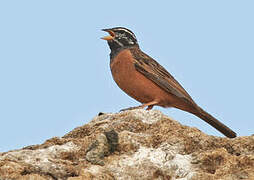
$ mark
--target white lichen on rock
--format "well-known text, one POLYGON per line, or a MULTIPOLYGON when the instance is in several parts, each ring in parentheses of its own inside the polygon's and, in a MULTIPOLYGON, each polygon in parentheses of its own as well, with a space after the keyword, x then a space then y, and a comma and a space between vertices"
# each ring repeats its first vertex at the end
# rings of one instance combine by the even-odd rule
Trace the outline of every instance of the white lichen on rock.
POLYGON ((111 172, 114 177, 117 177, 118 180, 131 179, 138 176, 140 180, 145 179, 154 178, 157 171, 163 172, 164 176, 167 176, 173 179, 190 180, 195 173, 194 169, 192 166, 191 161, 192 159, 190 155, 182 155, 172 151, 168 152, 164 151, 163 148, 150 148, 141 146, 138 151, 131 155, 123 155, 115 161, 109 162, 104 166, 99 167, 94 165, 87 169, 85 172, 90 173, 94 176, 97 176, 106 169, 111 172), (171 159, 167 159, 167 155, 169 153, 175 157, 171 159))
POLYGON ((140 120, 144 123, 152 124, 160 120, 164 115, 160 112, 162 111, 155 110, 149 111, 142 109, 135 109, 137 110, 132 110, 132 116, 136 119, 140 120))
MULTIPOLYGON (((34 171, 39 171, 42 173, 52 173, 52 172, 60 174, 64 174, 65 169, 62 167, 64 166, 62 163, 68 163, 67 160, 60 160, 61 158, 60 157, 62 153, 67 152, 71 152, 75 151, 79 149, 73 142, 68 142, 68 143, 61 145, 53 145, 47 148, 37 149, 36 150, 24 149, 13 151, 8 152, 1 156, 0 157, 0 161, 18 162, 21 163, 31 166, 33 166, 34 171), (61 163, 57 163, 60 161, 61 163)), ((8 167, 4 168, 8 170, 8 167)))

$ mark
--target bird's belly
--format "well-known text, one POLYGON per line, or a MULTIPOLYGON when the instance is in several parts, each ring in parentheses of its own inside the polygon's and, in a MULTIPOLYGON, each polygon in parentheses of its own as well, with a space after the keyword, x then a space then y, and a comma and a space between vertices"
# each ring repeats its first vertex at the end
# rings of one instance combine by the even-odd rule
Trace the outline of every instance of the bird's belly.
POLYGON ((158 104, 156 105, 165 106, 170 106, 170 104, 174 102, 174 97, 169 94, 163 90, 162 89, 136 70, 134 66, 133 59, 130 52, 126 50, 125 50, 121 52, 114 58, 114 60, 111 64, 111 69, 112 75, 115 81, 120 88, 126 93, 138 101, 142 103, 146 103, 157 100, 158 104))

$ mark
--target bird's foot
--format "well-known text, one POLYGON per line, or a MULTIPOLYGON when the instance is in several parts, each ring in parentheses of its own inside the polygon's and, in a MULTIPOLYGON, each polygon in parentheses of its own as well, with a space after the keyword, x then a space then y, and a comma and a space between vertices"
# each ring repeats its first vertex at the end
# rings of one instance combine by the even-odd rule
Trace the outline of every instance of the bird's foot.
POLYGON ((120 112, 128 110, 141 109, 145 109, 143 108, 147 107, 146 110, 151 110, 153 107, 157 102, 158 101, 151 101, 153 102, 146 103, 139 106, 131 107, 123 109, 120 110, 120 112))
POLYGON ((119 110, 121 111, 119 112, 130 110, 138 109, 142 109, 145 108, 141 105, 139 106, 131 107, 119 110))

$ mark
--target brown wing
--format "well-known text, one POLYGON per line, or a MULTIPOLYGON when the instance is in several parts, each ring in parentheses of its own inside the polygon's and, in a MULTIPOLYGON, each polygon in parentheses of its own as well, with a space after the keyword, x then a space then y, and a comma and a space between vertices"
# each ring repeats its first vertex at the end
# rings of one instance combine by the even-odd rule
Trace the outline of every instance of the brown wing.
POLYGON ((191 97, 185 90, 174 78, 170 73, 152 58, 141 51, 133 48, 131 51, 133 55, 135 60, 134 65, 137 71, 141 73, 160 87, 167 92, 190 102, 194 103, 194 102, 191 97))

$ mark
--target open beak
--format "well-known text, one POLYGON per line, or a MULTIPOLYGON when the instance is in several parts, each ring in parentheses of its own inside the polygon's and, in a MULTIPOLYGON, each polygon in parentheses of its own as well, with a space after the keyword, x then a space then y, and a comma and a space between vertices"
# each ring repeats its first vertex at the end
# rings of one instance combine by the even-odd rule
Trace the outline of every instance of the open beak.
POLYGON ((115 36, 115 34, 112 30, 108 29, 103 29, 101 30, 109 33, 109 36, 102 37, 101 39, 109 41, 109 40, 113 40, 115 36))

